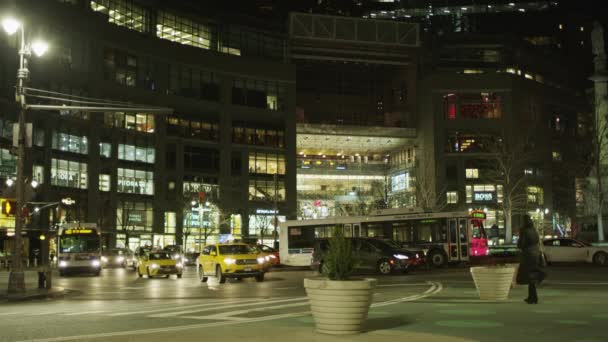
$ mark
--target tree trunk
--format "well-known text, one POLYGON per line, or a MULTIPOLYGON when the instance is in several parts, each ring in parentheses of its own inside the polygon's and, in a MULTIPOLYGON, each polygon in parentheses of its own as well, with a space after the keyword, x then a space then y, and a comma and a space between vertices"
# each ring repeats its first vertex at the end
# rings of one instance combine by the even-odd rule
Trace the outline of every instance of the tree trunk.
POLYGON ((505 212, 505 243, 508 244, 512 242, 512 210, 510 209, 505 209, 504 214, 505 212))

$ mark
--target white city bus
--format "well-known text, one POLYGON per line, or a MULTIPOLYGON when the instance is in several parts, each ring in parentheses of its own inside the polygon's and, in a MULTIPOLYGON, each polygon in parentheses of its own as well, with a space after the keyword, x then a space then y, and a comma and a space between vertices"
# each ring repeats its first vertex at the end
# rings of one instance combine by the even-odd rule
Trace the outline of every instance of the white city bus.
POLYGON ((450 212, 422 212, 409 209, 390 209, 378 211, 373 215, 366 216, 334 217, 312 220, 290 220, 280 224, 279 245, 281 263, 286 265, 299 266, 311 266, 314 243, 314 239, 330 237, 333 229, 338 226, 343 228, 346 236, 353 237, 374 237, 393 240, 406 247, 424 249, 428 261, 434 266, 441 266, 451 262, 465 262, 469 260, 469 255, 488 255, 487 238, 483 226, 483 219, 466 211, 450 212))
POLYGON ((82 224, 69 224, 59 230, 58 239, 58 264, 60 277, 69 273, 92 273, 99 276, 101 269, 101 236, 99 231, 94 223, 86 223, 82 224))

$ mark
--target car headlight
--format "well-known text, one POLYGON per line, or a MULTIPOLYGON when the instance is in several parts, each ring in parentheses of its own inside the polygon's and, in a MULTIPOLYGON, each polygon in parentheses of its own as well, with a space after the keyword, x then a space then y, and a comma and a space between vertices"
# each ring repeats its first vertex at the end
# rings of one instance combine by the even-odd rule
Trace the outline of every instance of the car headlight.
POLYGON ((68 265, 67 261, 62 260, 60 261, 59 261, 58 265, 60 268, 67 267, 67 263, 68 265))
POLYGON ((121 256, 117 258, 117 262, 120 263, 122 263, 124 261, 124 257, 121 256))
POLYGON ((228 265, 235 264, 236 262, 236 260, 232 258, 225 258, 224 261, 224 263, 228 265))
POLYGON ((179 259, 180 257, 180 255, 178 254, 176 254, 174 255, 173 256, 174 259, 179 259))
POLYGON ((153 263, 151 266, 152 269, 157 269, 159 266, 157 264, 153 263))
POLYGON ((269 261, 270 259, 271 258, 267 255, 268 256, 264 256, 265 261, 269 261))
POLYGON ((184 258, 183 261, 185 263, 189 262, 190 261, 186 258, 184 258))
POLYGON ((258 257, 257 260, 259 264, 263 264, 264 263, 266 259, 263 257, 258 257))
POLYGON ((183 264, 182 263, 178 263, 177 262, 176 267, 181 268, 183 268, 183 264))
POLYGON ((106 262, 109 260, 104 256, 102 256, 101 259, 102 262, 106 262))
POLYGON ((267 256, 271 259, 276 259, 276 256, 271 254, 272 255, 267 256))
POLYGON ((405 255, 401 254, 394 254, 393 256, 397 259, 401 260, 405 260, 409 259, 409 257, 405 255))
POLYGON ((100 260, 94 259, 96 260, 92 260, 91 263, 91 265, 94 267, 99 267, 101 265, 100 260))

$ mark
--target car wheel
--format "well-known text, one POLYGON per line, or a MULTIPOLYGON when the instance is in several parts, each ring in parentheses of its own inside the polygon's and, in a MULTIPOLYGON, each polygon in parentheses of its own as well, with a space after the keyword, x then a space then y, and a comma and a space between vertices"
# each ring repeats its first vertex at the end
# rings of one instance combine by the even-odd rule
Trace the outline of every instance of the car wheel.
POLYGON ((598 252, 594 255, 593 260, 594 264, 602 266, 604 266, 608 265, 608 254, 604 252, 598 252))
POLYGON ((151 276, 149 268, 146 268, 146 273, 148 278, 151 278, 151 276))
POLYGON ((409 267, 402 270, 402 274, 408 274, 409 272, 409 268, 409 267))
POLYGON ((204 283, 205 282, 207 282, 208 278, 209 277, 204 276, 203 270, 202 266, 199 266, 198 270, 199 278, 200 276, 200 281, 204 283))
POLYGON ((434 267, 443 267, 446 263, 446 258, 445 254, 439 251, 435 251, 431 253, 429 257, 431 265, 434 267))
POLYGON ((257 282, 263 282, 264 280, 264 273, 261 273, 257 275, 256 274, 255 278, 257 282))
POLYGON ((385 275, 390 274, 392 269, 391 265, 389 261, 390 260, 383 259, 378 262, 377 268, 379 273, 385 275))
POLYGON ((181 274, 177 274, 177 278, 180 279, 182 278, 182 274, 180 273, 181 274))
POLYGON ((217 265, 216 268, 216 278, 217 278, 219 283, 224 283, 226 282, 226 278, 223 274, 221 270, 221 266, 217 265))
POLYGON ((59 274, 60 277, 65 277, 66 275, 67 274, 63 271, 60 271, 59 274))
POLYGON ((141 278, 143 277, 143 275, 140 270, 138 266, 136 269, 137 271, 138 277, 141 278))
POLYGON ((99 270, 94 273, 94 274, 96 277, 100 276, 101 270, 99 270))

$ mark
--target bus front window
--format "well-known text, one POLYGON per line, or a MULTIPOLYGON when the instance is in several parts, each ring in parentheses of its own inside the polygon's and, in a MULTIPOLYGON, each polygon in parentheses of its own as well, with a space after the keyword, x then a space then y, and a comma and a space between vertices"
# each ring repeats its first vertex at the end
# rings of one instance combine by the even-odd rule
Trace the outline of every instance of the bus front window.
POLYGON ((60 253, 87 253, 98 252, 100 248, 99 238, 95 236, 71 236, 65 237, 65 236, 60 238, 60 253))

